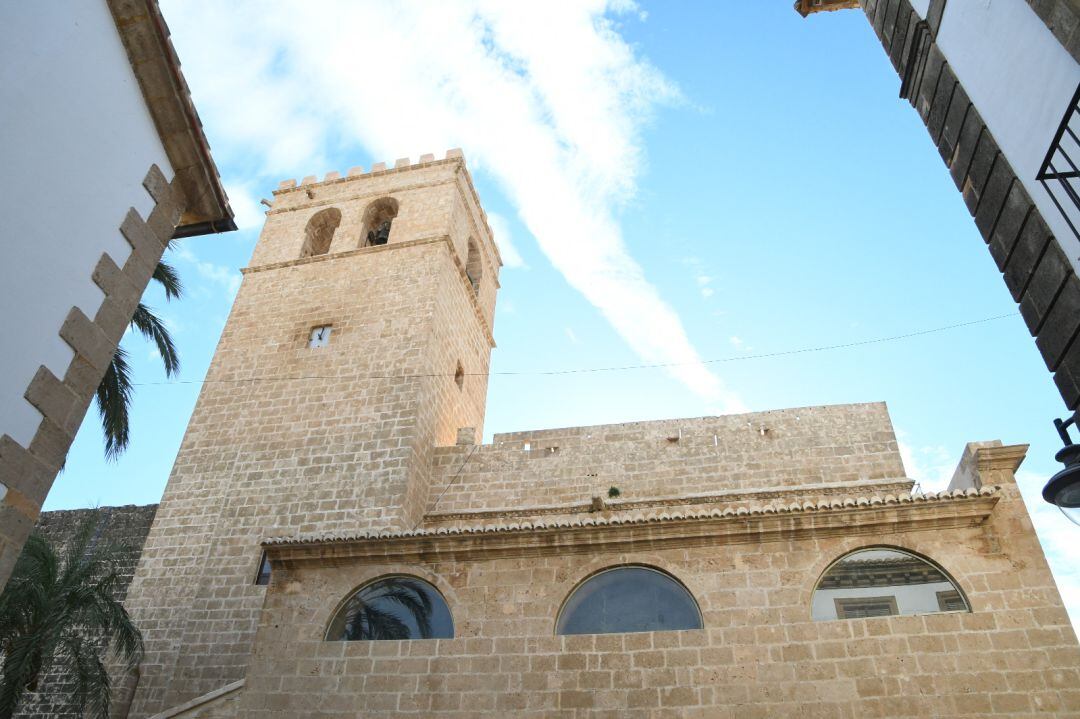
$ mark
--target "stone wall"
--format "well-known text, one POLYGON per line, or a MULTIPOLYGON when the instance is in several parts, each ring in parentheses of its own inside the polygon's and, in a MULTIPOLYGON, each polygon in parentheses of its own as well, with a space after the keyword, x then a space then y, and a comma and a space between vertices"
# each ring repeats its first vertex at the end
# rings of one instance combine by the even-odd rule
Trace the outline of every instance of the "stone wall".
MULTIPOLYGON (((94 509, 62 510, 41 513, 35 529, 52 543, 66 546, 85 522, 95 523, 95 542, 116 544, 124 547, 120 568, 122 580, 119 585, 118 599, 124 599, 140 555, 141 550, 154 518, 158 505, 107 507, 94 509)), ((81 717, 80 713, 68 711, 64 703, 64 696, 69 691, 67 676, 55 671, 46 675, 38 691, 30 697, 15 716, 21 719, 57 719, 63 717, 81 717)))
POLYGON ((435 453, 435 471, 428 509, 428 522, 456 514, 467 516, 477 512, 531 513, 540 508, 579 509, 597 496, 606 500, 609 487, 618 487, 620 495, 610 503, 622 507, 643 503, 702 500, 712 495, 756 491, 788 492, 802 489, 810 496, 822 496, 831 485, 878 481, 910 484, 905 474, 885 403, 802 408, 704 418, 656 421, 497 434, 490 445, 439 447, 435 453))
POLYGON ((702 531, 673 518, 637 523, 596 522, 583 517, 553 534, 534 526, 456 534, 311 540, 266 545, 275 566, 238 717, 452 716, 581 717, 887 717, 1076 716, 1080 711, 1080 650, 1012 476, 1025 448, 984 446, 973 449, 974 485, 987 494, 949 497, 925 503, 876 498, 841 509, 748 511, 742 502, 725 507, 742 509, 702 531), (897 546, 929 557, 950 573, 969 600, 973 612, 823 621, 810 619, 811 594, 824 570, 843 553, 868 546, 897 546), (689 589, 702 609, 703 630, 600 635, 554 636, 555 621, 564 600, 581 581, 598 570, 622 564, 644 564, 669 572, 689 589), (433 583, 444 595, 456 622, 454 639, 328 643, 322 639, 334 612, 354 589, 383 574, 409 573, 433 583), (845 519, 830 523, 831 512, 846 512, 845 519))
POLYGON ((462 426, 482 431, 498 260, 459 152, 445 160, 423 159, 422 163, 314 181, 288 182, 279 189, 224 330, 174 466, 127 604, 147 637, 147 654, 133 711, 136 717, 164 710, 244 677, 266 587, 254 585, 264 536, 278 532, 350 530, 365 527, 408 527, 419 521, 426 506, 433 448, 455 442, 462 426), (359 247, 365 208, 382 197, 397 200, 399 209, 386 245, 359 247), (343 213, 327 254, 301 258, 308 219, 330 206, 343 213), (465 275, 463 255, 470 237, 484 245, 487 267, 478 293, 465 275), (312 326, 331 325, 330 343, 314 350, 307 345, 312 326), (459 386, 454 375, 459 361, 467 373, 459 386))

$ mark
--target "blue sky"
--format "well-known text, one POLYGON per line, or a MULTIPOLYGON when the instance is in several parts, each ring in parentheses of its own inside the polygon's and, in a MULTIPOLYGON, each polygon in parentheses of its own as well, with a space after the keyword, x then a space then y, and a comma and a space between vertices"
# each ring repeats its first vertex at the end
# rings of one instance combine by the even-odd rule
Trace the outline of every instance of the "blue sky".
POLYGON ((184 359, 181 383, 167 383, 150 345, 127 336, 137 381, 131 448, 117 463, 104 462, 96 415, 88 415, 46 509, 158 501, 262 220, 258 204, 279 181, 461 146, 504 252, 492 371, 570 369, 675 362, 678 368, 553 375, 495 375, 490 383, 485 436, 496 432, 849 402, 887 400, 910 474, 929 489, 943 489, 967 441, 991 439, 1032 444, 1019 478, 1074 621, 1080 618, 1080 575, 1066 559, 1080 532, 1038 498, 1059 444, 1050 421, 1065 412, 1052 381, 946 169, 912 108, 897 97, 899 81, 860 11, 844 11, 800 19, 787 0, 767 3, 565 3, 556 15, 521 4, 295 4, 278 6, 168 1, 162 6, 242 231, 186 240, 170 256, 188 286, 182 302, 148 296, 168 320, 184 359), (766 358, 759 355, 894 336, 988 318, 996 319, 907 339, 766 358))

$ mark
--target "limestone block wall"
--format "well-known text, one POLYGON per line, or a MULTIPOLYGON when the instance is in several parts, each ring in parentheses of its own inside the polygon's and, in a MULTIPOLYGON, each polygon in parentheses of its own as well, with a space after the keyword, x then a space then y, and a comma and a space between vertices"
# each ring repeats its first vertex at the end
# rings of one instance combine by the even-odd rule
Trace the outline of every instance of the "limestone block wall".
MULTIPOLYGON (((585 535, 579 548, 538 549, 512 556, 482 556, 488 532, 480 535, 468 554, 440 553, 434 543, 395 562, 393 540, 386 540, 364 558, 349 558, 347 548, 329 541, 306 555, 273 554, 278 558, 241 700, 240 717, 452 716, 637 717, 658 716, 747 717, 878 717, 1075 716, 1080 710, 1080 650, 1012 477, 1017 448, 979 449, 979 483, 999 486, 997 503, 982 524, 916 529, 899 522, 887 530, 853 519, 842 532, 805 533, 769 541, 726 542, 718 537, 684 545, 645 544, 617 552, 588 546, 596 538, 585 535), (969 598, 973 612, 813 622, 810 618, 811 594, 822 572, 841 554, 867 546, 896 546, 928 556, 948 571, 969 598), (554 637, 558 609, 573 588, 597 570, 626 563, 641 563, 665 570, 684 583, 699 603, 705 621, 703 630, 554 637), (326 642, 322 638, 333 613, 347 595, 371 579, 390 573, 409 573, 433 583, 445 596, 455 621, 455 638, 449 640, 326 642)), ((858 510, 869 520, 873 509, 858 510)))
POLYGON ((427 502, 432 450, 439 443, 455 442, 459 426, 482 428, 491 333, 451 238, 450 212, 466 173, 459 159, 282 190, 243 281, 182 444, 127 604, 147 637, 147 653, 132 716, 144 716, 181 703, 243 677, 266 588, 253 584, 261 557, 260 539, 274 533, 351 530, 373 527, 409 527, 419 521, 427 502), (388 245, 346 249, 312 257, 299 258, 310 203, 330 199, 344 211, 334 244, 370 194, 380 195, 389 176, 400 190, 412 181, 416 195, 402 198, 388 245), (318 349, 307 346, 312 327, 331 326, 329 344, 318 349), (459 361, 470 373, 458 387, 454 376, 459 361), (353 199, 331 197, 344 187, 359 194, 353 199), (442 173, 446 184, 429 184, 431 173, 442 173), (436 233, 410 239, 403 231, 436 233))
MULTIPOLYGON (((97 542, 113 543, 124 547, 120 569, 122 580, 118 585, 118 599, 124 599, 158 505, 128 506, 43 512, 34 529, 53 543, 62 547, 68 544, 85 522, 94 523, 97 542)), ((70 711, 64 702, 71 689, 71 678, 58 671, 46 673, 36 693, 30 695, 15 716, 21 719, 60 719, 68 717, 75 719, 83 715, 78 712, 70 711)))
POLYGON ((609 487, 616 486, 621 492, 612 505, 762 490, 781 492, 791 489, 876 481, 907 482, 885 403, 803 408, 706 418, 656 421, 497 434, 490 445, 441 447, 436 450, 429 518, 496 510, 527 511, 531 508, 588 505, 592 497, 606 498, 609 487))

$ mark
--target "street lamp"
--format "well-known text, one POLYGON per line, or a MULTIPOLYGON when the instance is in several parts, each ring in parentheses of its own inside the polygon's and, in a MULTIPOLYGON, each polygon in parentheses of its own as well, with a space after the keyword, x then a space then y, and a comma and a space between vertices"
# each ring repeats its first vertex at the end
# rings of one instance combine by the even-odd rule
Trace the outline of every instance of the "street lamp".
POLYGON ((1080 444, 1073 444, 1068 432, 1068 427, 1076 423, 1077 416, 1075 414, 1068 420, 1055 419, 1054 424, 1065 446, 1054 457, 1066 466, 1049 480, 1043 490, 1044 500, 1059 507, 1068 519, 1074 523, 1080 525, 1080 444))

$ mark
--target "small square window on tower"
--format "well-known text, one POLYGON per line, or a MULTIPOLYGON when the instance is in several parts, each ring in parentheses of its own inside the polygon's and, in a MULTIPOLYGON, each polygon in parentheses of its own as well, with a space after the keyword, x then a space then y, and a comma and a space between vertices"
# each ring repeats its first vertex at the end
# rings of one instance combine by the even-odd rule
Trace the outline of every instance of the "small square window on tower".
POLYGON ((330 325, 317 326, 312 328, 308 343, 308 348, 317 348, 324 347, 328 345, 332 329, 330 325))

